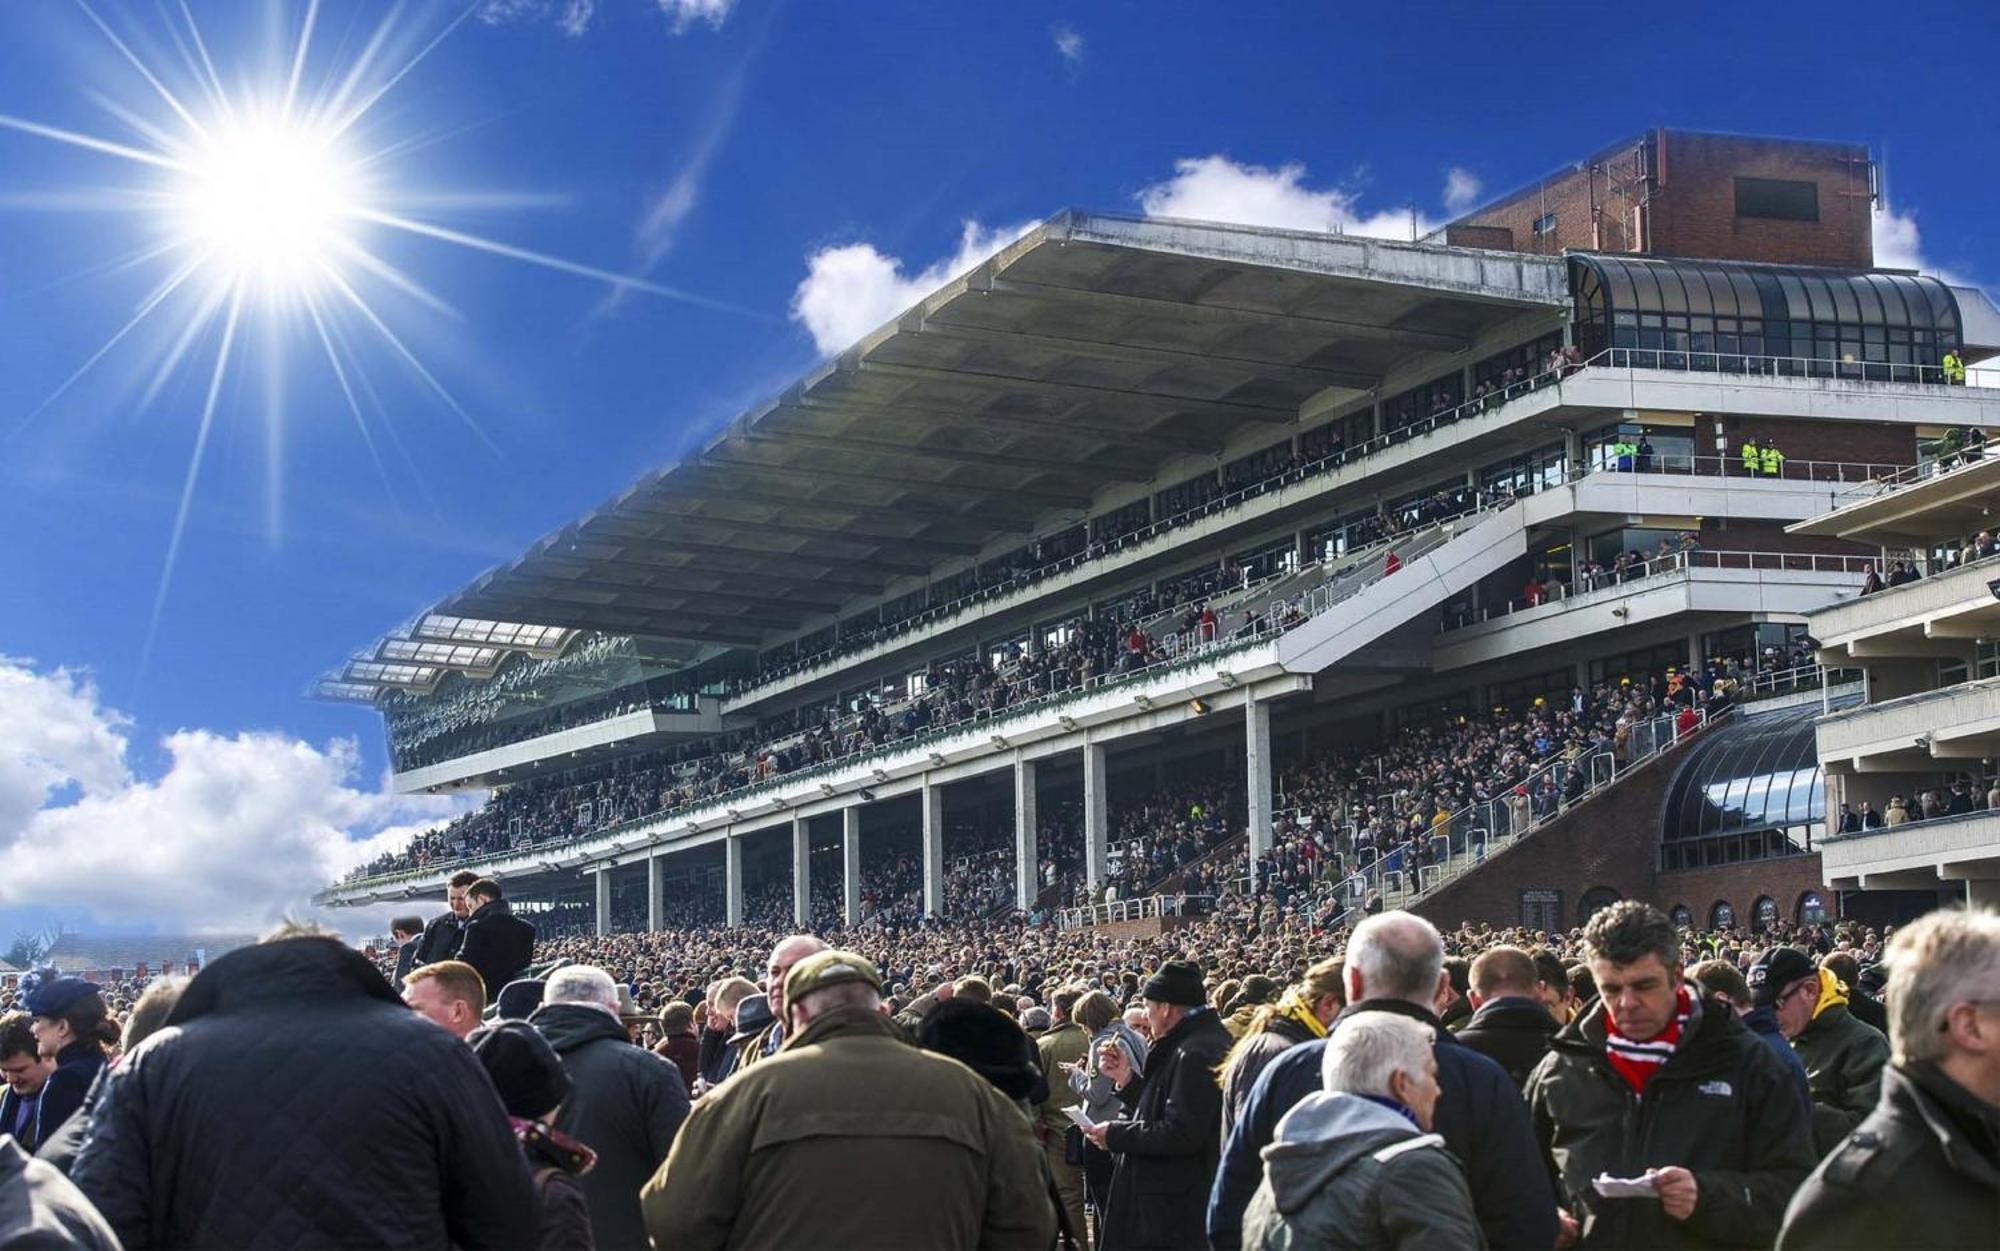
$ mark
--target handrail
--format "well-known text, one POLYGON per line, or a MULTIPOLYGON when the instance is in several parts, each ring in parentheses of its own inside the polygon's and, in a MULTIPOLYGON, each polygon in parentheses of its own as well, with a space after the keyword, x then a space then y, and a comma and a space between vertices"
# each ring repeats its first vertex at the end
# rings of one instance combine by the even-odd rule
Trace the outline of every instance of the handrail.
MULTIPOLYGON (((1063 931, 1116 922, 1175 916, 1190 915, 1189 904, 1204 905, 1212 901, 1211 896, 1159 893, 1139 898, 1065 908, 1057 911, 1057 928, 1063 931)), ((1191 915, 1199 915, 1204 909, 1198 907, 1191 915)))
POLYGON ((1624 369, 1649 369, 1752 377, 1803 378, 1853 382, 1949 385, 1953 382, 1941 365, 1910 364, 1670 349, 1613 347, 1604 349, 1585 360, 1585 366, 1624 369))
POLYGON ((1723 550, 1692 548, 1640 559, 1622 576, 1613 568, 1588 576, 1573 574, 1571 583, 1552 581, 1543 584, 1540 598, 1531 603, 1526 596, 1512 598, 1497 606, 1483 607, 1475 614, 1467 609, 1440 621, 1439 633, 1447 633, 1499 618, 1608 591, 1620 592, 1635 585, 1702 569, 1755 571, 1759 570, 1866 575, 1869 571, 1884 572, 1887 561, 1879 557, 1771 551, 1723 550))

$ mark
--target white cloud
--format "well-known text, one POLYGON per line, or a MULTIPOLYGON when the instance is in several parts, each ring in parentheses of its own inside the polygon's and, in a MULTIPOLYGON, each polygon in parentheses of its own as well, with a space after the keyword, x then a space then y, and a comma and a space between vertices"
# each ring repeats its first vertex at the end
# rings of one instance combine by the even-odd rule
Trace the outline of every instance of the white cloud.
POLYGON ((1875 265, 1882 268, 1919 270, 1954 285, 1972 285, 1969 281, 1926 259, 1923 253, 1921 234, 1914 211, 1898 212, 1885 198, 1873 217, 1872 233, 1875 265))
MULTIPOLYGON (((74 909, 109 923, 151 922, 169 929, 228 931, 258 930, 285 915, 306 915, 311 894, 351 868, 465 808, 469 801, 406 797, 357 784, 358 756, 352 740, 335 740, 320 748, 279 734, 180 730, 163 738, 166 763, 156 778, 134 777, 127 758, 129 720, 102 704, 92 684, 65 669, 39 670, 28 662, 0 657, 0 842, 8 868, 0 878, 0 905, 74 909)), ((352 915, 330 918, 352 930, 352 915)))
MULTIPOLYGON (((1357 208, 1358 195, 1338 188, 1312 189, 1305 184, 1306 169, 1302 162, 1289 162, 1275 168, 1236 162, 1225 155, 1177 159, 1173 177, 1143 188, 1136 197, 1146 215, 1311 231, 1335 232, 1405 240, 1412 238, 1412 210, 1399 208, 1381 210, 1363 215, 1357 208)), ((1414 226, 1419 236, 1442 224, 1418 212, 1414 226)))
POLYGON ((1473 173, 1461 167, 1453 167, 1447 171, 1443 202, 1447 210, 1455 214, 1462 213, 1477 204, 1483 189, 1482 181, 1473 173))
POLYGON ((672 21, 674 33, 680 33, 697 22, 704 23, 712 29, 720 29, 736 5, 736 0, 657 0, 659 7, 672 21))
POLYGON ((829 355, 842 350, 901 313, 948 280, 971 269, 1031 229, 1034 222, 988 229, 975 220, 964 221, 956 252, 907 277, 901 258, 884 255, 867 242, 823 248, 808 258, 808 274, 797 287, 791 305, 791 317, 807 327, 820 353, 829 355))
POLYGON ((1057 50, 1064 60, 1073 65, 1080 64, 1084 58, 1085 48, 1084 36, 1065 24, 1058 23, 1051 28, 1051 36, 1057 50))

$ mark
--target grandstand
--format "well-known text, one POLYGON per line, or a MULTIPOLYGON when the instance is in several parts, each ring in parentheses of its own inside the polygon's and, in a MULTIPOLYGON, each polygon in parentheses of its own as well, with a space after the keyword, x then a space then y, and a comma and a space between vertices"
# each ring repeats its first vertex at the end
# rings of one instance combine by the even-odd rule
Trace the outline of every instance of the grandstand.
POLYGON ((1077 212, 1061 213, 629 490, 467 585, 326 677, 319 692, 381 711, 399 790, 492 790, 487 806, 327 889, 334 904, 442 896, 444 877, 466 864, 504 878, 519 911, 599 929, 790 918, 795 924, 1017 909, 1072 925, 1108 921, 1154 896, 1272 889, 1333 915, 1390 902, 1457 919, 1565 927, 1612 897, 1671 899, 1691 916, 1803 917, 1841 906, 1818 849, 1828 810, 1813 760, 1785 806, 1674 804, 1766 775, 1852 684, 1818 669, 1804 621, 1888 572, 1882 542, 1810 529, 1854 489, 1920 471, 2000 419, 2000 391, 1951 384, 1940 362, 2000 353, 2000 313, 1982 291, 1870 266, 1851 214, 1854 148, 1768 142, 1654 132, 1636 150, 1654 192, 1631 212, 1677 215, 1569 250, 1515 248, 1501 205, 1421 243, 1077 212), (1700 188, 1769 182, 1776 171, 1827 200, 1825 220, 1759 218, 1764 201, 1700 188), (1663 255, 1659 240, 1722 238, 1695 228, 1702 212, 1736 223, 1712 258, 1663 255), (1664 154, 1679 143, 1704 154, 1668 186, 1664 154))

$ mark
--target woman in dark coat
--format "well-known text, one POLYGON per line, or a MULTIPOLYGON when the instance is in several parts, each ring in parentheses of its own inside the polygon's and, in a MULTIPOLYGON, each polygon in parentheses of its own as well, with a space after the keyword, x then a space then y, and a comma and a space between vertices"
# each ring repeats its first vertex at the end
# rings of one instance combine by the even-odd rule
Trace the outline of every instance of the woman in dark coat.
POLYGON ((116 1046, 120 1035, 95 984, 73 977, 52 977, 37 984, 26 996, 26 1006, 33 1018, 32 1027, 40 1053, 46 1059, 54 1059, 57 1066, 44 1087, 37 1113, 34 1141, 44 1143, 83 1106, 86 1094, 107 1062, 110 1048, 116 1046))

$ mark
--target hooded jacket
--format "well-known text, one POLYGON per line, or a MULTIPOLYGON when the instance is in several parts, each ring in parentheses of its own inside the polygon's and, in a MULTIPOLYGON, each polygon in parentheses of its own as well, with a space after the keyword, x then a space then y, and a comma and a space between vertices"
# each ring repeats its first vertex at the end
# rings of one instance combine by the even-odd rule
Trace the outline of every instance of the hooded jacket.
MULTIPOLYGON (((1528 1114, 1519 1092, 1496 1063, 1460 1044, 1427 1010, 1395 999, 1368 999, 1347 1006, 1333 1024, 1333 1033, 1350 1017, 1369 1011, 1389 1011, 1432 1025, 1441 1092, 1435 1111, 1435 1129, 1464 1165, 1480 1225, 1489 1244, 1501 1251, 1547 1251, 1556 1241, 1558 1229, 1554 1188, 1539 1161, 1528 1114)), ((1241 1244, 1243 1213, 1263 1174, 1262 1148, 1271 1142, 1285 1112, 1320 1090, 1324 1039, 1285 1050, 1260 1076, 1229 1139, 1209 1199, 1207 1224, 1214 1251, 1234 1251, 1241 1244)))
POLYGON ((1463 1173, 1438 1134, 1421 1132, 1405 1115, 1368 1099, 1346 1093, 1310 1094, 1281 1119, 1274 1140, 1262 1153, 1267 1171, 1245 1214, 1243 1245, 1247 1251, 1291 1251, 1295 1248, 1392 1248, 1396 1251, 1474 1251, 1485 1246, 1463 1173))
POLYGON ((1778 1243, 1779 1251, 1876 1251, 1889 1247, 1919 1247, 1950 1251, 1992 1248, 1996 1213, 2000 1213, 2000 1110, 1970 1094, 1932 1065, 1917 1064, 1885 1070, 1879 1106, 1820 1165, 1792 1199, 1778 1243))
POLYGON ((160 1030, 109 1071, 72 1176, 130 1251, 152 1248, 513 1248, 532 1237, 537 1218, 530 1175, 491 1080, 468 1047, 404 1006, 368 959, 330 938, 299 937, 242 948, 218 958, 193 979, 160 1030))
POLYGON ((588 1004, 546 1004, 528 1018, 560 1055, 572 1086, 553 1127, 596 1152, 596 1166, 579 1179, 590 1208, 592 1232, 597 1246, 607 1249, 647 1246, 638 1191, 666 1158, 691 1105, 684 1081, 674 1063, 630 1042, 625 1027, 610 1012, 588 1004))
POLYGON ((1847 1005, 1846 987, 1829 970, 1819 970, 1820 993, 1812 1018, 1791 1044, 1805 1066, 1813 1105, 1813 1137, 1816 1150, 1821 1156, 1832 1150, 1879 1102, 1882 1073, 1891 1056, 1887 1037, 1853 1016, 1847 1005))
POLYGON ((1814 1163, 1807 1112, 1797 1097, 1795 1080, 1765 1043, 1745 1029, 1721 1000, 1695 1000, 1697 1006, 1672 1055, 1652 1075, 1642 1095, 1637 1095, 1605 1058, 1606 1014, 1601 999, 1555 1035, 1550 1053, 1534 1071, 1526 1092, 1536 1135, 1568 1208, 1581 1224, 1582 1251, 1731 1246, 1764 1247, 1774 1240, 1783 1205, 1814 1163), (1656 1199, 1607 1199, 1597 1196, 1591 1181, 1602 1174, 1628 1179, 1670 1164, 1689 1169, 1698 1183, 1697 1206, 1686 1221, 1669 1219, 1656 1199))

